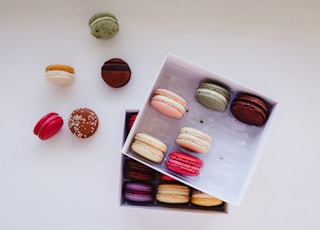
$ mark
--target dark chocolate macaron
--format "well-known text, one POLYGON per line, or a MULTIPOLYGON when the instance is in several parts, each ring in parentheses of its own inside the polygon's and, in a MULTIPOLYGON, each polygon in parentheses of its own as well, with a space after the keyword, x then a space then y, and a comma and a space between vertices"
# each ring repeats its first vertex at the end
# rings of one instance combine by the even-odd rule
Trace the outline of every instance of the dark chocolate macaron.
POLYGON ((154 180, 156 176, 156 172, 152 169, 132 159, 127 159, 125 163, 125 167, 124 168, 125 172, 125 177, 129 179, 144 181, 150 181, 154 180))
POLYGON ((101 74, 102 78, 105 82, 105 83, 114 88, 118 88, 123 86, 127 84, 129 81, 131 77, 131 70, 128 64, 123 60, 119 58, 113 58, 105 62, 101 69, 101 74))
POLYGON ((231 105, 231 112, 235 118, 244 123, 249 125, 262 126, 266 121, 268 117, 269 113, 269 109, 265 102, 261 99, 253 95, 245 94, 241 94, 236 97, 233 101, 231 105))

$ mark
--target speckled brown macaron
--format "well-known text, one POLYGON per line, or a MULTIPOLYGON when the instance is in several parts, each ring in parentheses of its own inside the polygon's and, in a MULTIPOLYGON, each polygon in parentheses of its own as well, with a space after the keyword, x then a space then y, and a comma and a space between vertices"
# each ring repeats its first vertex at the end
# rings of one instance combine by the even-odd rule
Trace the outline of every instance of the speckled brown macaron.
POLYGON ((101 76, 105 83, 114 88, 119 88, 127 84, 129 81, 131 77, 131 71, 129 65, 123 60, 119 58, 112 58, 104 63, 104 64, 101 68, 101 76))
POLYGON ((95 112, 87 108, 78 108, 73 111, 69 117, 68 122, 68 126, 70 130, 76 137, 81 138, 87 138, 93 135, 96 131, 98 127, 98 118, 95 112))

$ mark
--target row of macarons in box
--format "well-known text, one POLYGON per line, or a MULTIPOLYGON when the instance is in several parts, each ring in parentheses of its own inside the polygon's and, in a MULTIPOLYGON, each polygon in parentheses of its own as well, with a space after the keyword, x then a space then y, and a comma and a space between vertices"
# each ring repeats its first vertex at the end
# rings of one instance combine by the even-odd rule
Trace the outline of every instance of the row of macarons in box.
MULTIPOLYGON (((270 108, 264 100, 258 96, 243 92, 238 94, 232 99, 230 90, 225 86, 216 82, 208 81, 201 81, 195 92, 195 100, 208 109, 220 112, 225 112, 230 104, 231 98, 230 112, 237 120, 247 125, 263 126, 267 120, 270 112, 270 108)), ((153 92, 150 103, 152 107, 161 113, 169 117, 176 119, 182 119, 185 113, 189 111, 187 101, 181 96, 171 90, 160 88, 156 88, 153 92)))
POLYGON ((220 211, 225 211, 226 207, 226 203, 224 201, 183 184, 164 174, 158 172, 131 158, 125 157, 123 163, 122 199, 122 203, 132 205, 165 207, 189 209, 220 211))
POLYGON ((197 129, 190 127, 182 127, 175 140, 177 146, 169 146, 162 141, 146 133, 140 132, 136 133, 132 142, 131 147, 134 154, 143 159, 143 161, 148 161, 155 164, 161 164, 168 170, 181 176, 185 176, 194 178, 200 175, 200 171, 204 164, 202 158, 210 149, 212 141, 211 137, 205 133, 197 129))
MULTIPOLYGON (((162 141, 144 132, 139 132, 135 134, 131 147, 133 153, 147 161, 157 164, 162 164, 163 162, 166 169, 181 176, 185 176, 194 178, 199 176, 201 169, 203 166, 203 162, 201 158, 210 150, 212 142, 212 138, 207 134, 197 129, 190 127, 182 127, 176 139, 177 148, 170 148, 162 141), (169 149, 170 153, 168 155, 169 149)), ((138 113, 133 113, 126 116, 125 136, 127 136, 132 127, 138 113)))
MULTIPOLYGON (((226 212, 227 207, 227 203, 217 198, 185 185, 166 175, 158 172, 147 166, 137 161, 126 156, 123 156, 122 173, 122 202, 131 205, 145 206, 178 208, 185 210, 204 210, 226 212), (135 195, 140 190, 144 194, 139 197, 135 195), (180 196, 182 191, 184 195, 180 196)), ((139 111, 132 111, 127 113, 126 111, 124 133, 124 142, 127 137, 135 121, 139 111)))

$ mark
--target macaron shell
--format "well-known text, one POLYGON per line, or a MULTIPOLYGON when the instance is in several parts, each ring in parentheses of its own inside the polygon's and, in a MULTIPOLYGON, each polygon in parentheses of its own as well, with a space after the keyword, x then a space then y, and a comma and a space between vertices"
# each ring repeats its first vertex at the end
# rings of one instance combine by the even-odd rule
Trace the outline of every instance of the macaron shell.
POLYGON ((47 81, 54 84, 63 85, 69 84, 73 82, 74 78, 74 74, 67 72, 59 70, 55 71, 47 71, 45 77, 47 81))
POLYGON ((194 156, 180 152, 172 152, 169 154, 169 158, 174 160, 181 161, 179 162, 185 163, 189 165, 194 166, 198 168, 201 168, 203 165, 203 161, 198 158, 194 156))
POLYGON ((235 99, 237 100, 251 102, 249 103, 255 104, 255 105, 260 107, 265 113, 266 114, 268 114, 269 110, 267 106, 263 101, 258 98, 254 96, 248 95, 242 95, 235 99))
POLYGON ((75 72, 73 67, 68 65, 60 64, 54 64, 46 66, 45 71, 57 71, 57 70, 68 72, 74 74, 75 72))

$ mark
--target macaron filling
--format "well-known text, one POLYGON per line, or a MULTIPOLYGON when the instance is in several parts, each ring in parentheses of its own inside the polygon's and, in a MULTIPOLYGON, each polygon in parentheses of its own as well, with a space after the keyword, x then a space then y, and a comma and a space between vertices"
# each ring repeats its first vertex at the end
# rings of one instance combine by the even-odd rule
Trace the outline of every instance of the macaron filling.
POLYGON ((214 97, 222 103, 226 105, 228 101, 228 97, 227 97, 220 92, 216 91, 217 90, 212 90, 204 88, 201 88, 197 90, 198 95, 199 94, 202 94, 208 96, 214 97))
POLYGON ((92 21, 90 25, 88 26, 92 27, 96 24, 100 22, 101 21, 106 20, 110 20, 117 24, 118 24, 116 19, 112 17, 108 16, 103 16, 105 17, 100 17, 92 21))

